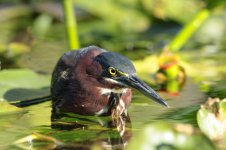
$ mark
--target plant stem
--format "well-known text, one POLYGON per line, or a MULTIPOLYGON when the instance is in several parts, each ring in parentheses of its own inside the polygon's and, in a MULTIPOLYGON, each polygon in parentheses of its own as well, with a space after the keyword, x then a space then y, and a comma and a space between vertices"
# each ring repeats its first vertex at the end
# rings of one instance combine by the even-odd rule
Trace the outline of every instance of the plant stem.
POLYGON ((79 47, 79 42, 77 30, 76 17, 74 14, 73 4, 73 0, 63 0, 64 12, 65 15, 66 29, 68 41, 69 49, 78 49, 79 47))
POLYGON ((210 11, 207 9, 203 9, 205 10, 200 11, 195 17, 192 21, 185 25, 181 31, 180 31, 169 45, 169 50, 172 52, 178 51, 188 40, 192 35, 202 24, 208 17, 210 15, 210 11))

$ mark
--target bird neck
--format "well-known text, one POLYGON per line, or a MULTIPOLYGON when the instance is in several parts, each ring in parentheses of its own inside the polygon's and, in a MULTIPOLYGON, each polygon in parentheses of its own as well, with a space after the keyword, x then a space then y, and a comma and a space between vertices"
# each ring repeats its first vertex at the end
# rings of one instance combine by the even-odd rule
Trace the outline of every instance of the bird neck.
POLYGON ((98 112, 95 114, 98 115, 111 114, 119 105, 123 105, 124 107, 122 108, 124 112, 125 106, 125 105, 122 99, 121 98, 124 93, 126 93, 127 89, 128 88, 113 89, 103 88, 99 88, 100 94, 101 95, 105 97, 107 97, 108 101, 108 104, 102 109, 98 112))
POLYGON ((113 89, 100 87, 98 88, 100 92, 100 95, 104 95, 109 96, 113 93, 116 97, 116 95, 120 97, 121 97, 122 94, 126 93, 127 89, 128 88, 111 88, 113 89))

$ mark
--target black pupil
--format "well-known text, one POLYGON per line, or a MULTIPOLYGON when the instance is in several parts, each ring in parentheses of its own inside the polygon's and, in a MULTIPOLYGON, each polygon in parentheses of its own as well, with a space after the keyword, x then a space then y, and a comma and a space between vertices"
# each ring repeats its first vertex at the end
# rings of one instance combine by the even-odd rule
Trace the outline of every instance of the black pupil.
POLYGON ((113 74, 117 73, 116 72, 114 69, 110 69, 110 72, 113 74))

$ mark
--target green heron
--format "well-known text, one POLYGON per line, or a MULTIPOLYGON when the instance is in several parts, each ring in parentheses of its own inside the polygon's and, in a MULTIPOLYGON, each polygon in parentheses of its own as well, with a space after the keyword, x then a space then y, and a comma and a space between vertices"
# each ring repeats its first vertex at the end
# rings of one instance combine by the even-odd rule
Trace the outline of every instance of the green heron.
POLYGON ((105 50, 95 46, 90 46, 74 51, 70 51, 64 54, 59 60, 52 74, 51 89, 52 105, 53 111, 58 112, 70 112, 85 115, 109 115, 116 112, 116 115, 120 115, 124 113, 131 101, 132 93, 130 88, 134 88, 153 100, 165 106, 168 106, 166 102, 151 88, 139 79, 136 75, 136 71, 132 63, 128 58, 113 52, 109 52, 105 50))

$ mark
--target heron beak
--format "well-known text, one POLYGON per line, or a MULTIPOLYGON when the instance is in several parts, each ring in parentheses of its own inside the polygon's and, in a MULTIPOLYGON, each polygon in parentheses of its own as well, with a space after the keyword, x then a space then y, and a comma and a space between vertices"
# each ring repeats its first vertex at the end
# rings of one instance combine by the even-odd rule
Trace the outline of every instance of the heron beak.
POLYGON ((158 92, 155 92, 152 88, 147 85, 142 81, 135 75, 131 75, 127 76, 120 77, 116 80, 118 81, 125 85, 129 87, 131 87, 137 90, 149 98, 150 98, 158 103, 167 107, 169 107, 169 105, 156 93, 158 92))

